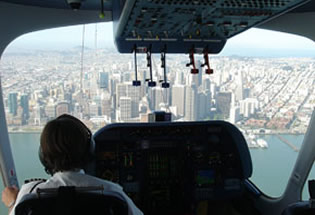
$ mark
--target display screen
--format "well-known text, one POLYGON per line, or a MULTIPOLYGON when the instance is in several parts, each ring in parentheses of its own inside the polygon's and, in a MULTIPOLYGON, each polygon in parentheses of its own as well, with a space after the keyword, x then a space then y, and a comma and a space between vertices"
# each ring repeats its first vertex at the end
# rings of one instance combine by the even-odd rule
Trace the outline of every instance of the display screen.
POLYGON ((201 187, 213 185, 215 182, 215 171, 213 170, 199 170, 197 173, 196 177, 196 181, 197 185, 201 187))

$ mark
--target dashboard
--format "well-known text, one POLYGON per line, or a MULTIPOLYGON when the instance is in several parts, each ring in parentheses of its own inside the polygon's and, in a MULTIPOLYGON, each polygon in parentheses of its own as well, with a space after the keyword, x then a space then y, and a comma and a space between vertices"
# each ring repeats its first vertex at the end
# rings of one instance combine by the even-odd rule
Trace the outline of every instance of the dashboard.
POLYGON ((96 159, 94 175, 100 178, 115 182, 121 185, 125 191, 142 211, 146 214, 195 214, 204 202, 223 201, 239 197, 244 192, 244 181, 252 175, 251 159, 245 139, 239 130, 230 123, 222 121, 206 121, 204 122, 186 122, 174 123, 168 122, 152 123, 112 124, 101 129, 94 135, 96 159))

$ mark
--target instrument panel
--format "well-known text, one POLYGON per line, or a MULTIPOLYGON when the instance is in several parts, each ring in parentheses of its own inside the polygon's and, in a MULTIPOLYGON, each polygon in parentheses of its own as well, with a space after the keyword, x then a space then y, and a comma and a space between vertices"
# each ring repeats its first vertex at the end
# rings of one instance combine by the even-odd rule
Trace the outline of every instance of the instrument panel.
POLYGON ((139 48, 149 48, 154 53, 159 53, 167 47, 167 53, 189 53, 192 48, 203 50, 208 48, 208 52, 213 54, 218 53, 222 50, 226 42, 226 40, 250 28, 263 23, 306 2, 305 0, 248 0, 244 1, 236 0, 126 0, 124 1, 113 1, 113 13, 115 40, 119 52, 124 53, 131 53, 135 45, 139 48))
POLYGON ((140 209, 146 214, 195 214, 199 204, 205 201, 214 201, 230 199, 240 196, 244 188, 244 180, 250 177, 252 170, 251 161, 246 142, 239 130, 231 124, 221 121, 208 122, 194 122, 174 123, 166 122, 160 123, 114 124, 105 127, 94 135, 96 146, 96 166, 95 175, 100 178, 119 183, 140 209))

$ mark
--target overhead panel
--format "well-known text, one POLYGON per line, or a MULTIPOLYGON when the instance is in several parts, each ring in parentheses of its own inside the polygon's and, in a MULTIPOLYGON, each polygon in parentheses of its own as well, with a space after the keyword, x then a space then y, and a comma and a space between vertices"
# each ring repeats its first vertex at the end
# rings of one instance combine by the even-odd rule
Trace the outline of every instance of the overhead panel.
MULTIPOLYGON (((197 51, 207 48, 209 53, 219 53, 225 45, 227 39, 248 29, 298 6, 306 2, 305 0, 126 0, 123 6, 114 5, 114 28, 115 40, 118 50, 122 53, 131 53, 135 45, 144 49, 151 47, 151 50, 154 54, 160 52, 166 48, 168 53, 188 53, 193 48, 197 51)), ((119 1, 114 1, 113 4, 123 4, 119 1)))

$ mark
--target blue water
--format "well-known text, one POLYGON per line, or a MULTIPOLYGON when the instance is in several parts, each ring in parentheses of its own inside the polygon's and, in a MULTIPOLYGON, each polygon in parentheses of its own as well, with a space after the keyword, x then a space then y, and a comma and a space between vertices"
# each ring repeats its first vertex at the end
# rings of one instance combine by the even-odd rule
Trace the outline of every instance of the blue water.
MULTIPOLYGON (((260 136, 267 141, 269 145, 269 149, 250 149, 253 163, 253 175, 251 179, 265 194, 274 197, 281 196, 284 190, 291 172, 294 166, 298 153, 294 151, 273 135, 260 136)), ((27 133, 15 133, 9 135, 17 172, 19 184, 23 184, 25 179, 42 177, 43 178, 47 178, 49 177, 45 172, 38 158, 39 134, 27 133)), ((300 149, 303 139, 303 135, 281 135, 300 149)), ((1 201, 0 208, 0 214, 7 214, 7 210, 1 201)), ((308 192, 303 192, 303 198, 308 200, 308 192)), ((315 178, 315 171, 311 171, 312 178, 315 178)), ((3 186, 0 178, 0 190, 3 190, 3 186)))
MULTIPOLYGON (((266 149, 251 149, 250 151, 252 159, 253 167, 253 175, 250 179, 266 194, 273 197, 278 197, 282 195, 284 191, 286 185, 297 158, 298 153, 292 150, 289 146, 284 143, 277 137, 273 135, 266 135, 260 137, 267 141, 270 146, 266 149)), ((300 148, 303 141, 304 135, 281 135, 286 139, 293 144, 299 148, 300 148)))

